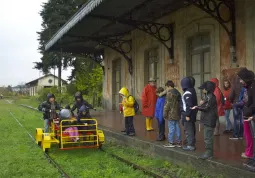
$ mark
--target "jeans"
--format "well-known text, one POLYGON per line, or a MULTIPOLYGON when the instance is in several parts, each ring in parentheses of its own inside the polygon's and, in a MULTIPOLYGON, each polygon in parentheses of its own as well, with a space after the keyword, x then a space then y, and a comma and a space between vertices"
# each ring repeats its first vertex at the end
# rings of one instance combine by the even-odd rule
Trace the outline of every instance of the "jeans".
POLYGON ((169 131, 168 138, 169 143, 174 143, 174 137, 176 134, 175 141, 175 142, 180 143, 181 141, 181 132, 179 124, 179 121, 175 120, 169 120, 168 123, 168 127, 169 131))
POLYGON ((127 134, 134 133, 135 133, 135 130, 133 122, 133 116, 127 116, 129 117, 125 117, 125 129, 127 134))
POLYGON ((242 110, 240 108, 234 107, 233 108, 234 124, 234 128, 233 137, 243 137, 243 125, 242 114, 242 110))
POLYGON ((159 135, 158 138, 160 139, 164 139, 165 137, 165 120, 163 119, 161 124, 158 119, 158 123, 159 135))
POLYGON ((50 123, 49 119, 44 119, 44 133, 49 133, 49 123, 50 123))
POLYGON ((230 114, 231 110, 225 110, 225 114, 226 124, 226 129, 224 130, 231 130, 233 128, 232 125, 231 121, 230 120, 230 114))

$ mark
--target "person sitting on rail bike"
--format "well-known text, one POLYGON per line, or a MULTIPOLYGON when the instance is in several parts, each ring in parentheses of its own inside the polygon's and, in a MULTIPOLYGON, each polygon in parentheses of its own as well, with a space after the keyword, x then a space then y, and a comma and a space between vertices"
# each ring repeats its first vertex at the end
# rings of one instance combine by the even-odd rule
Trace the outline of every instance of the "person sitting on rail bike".
POLYGON ((45 126, 44 127, 44 133, 49 133, 49 126, 53 119, 57 118, 58 116, 56 110, 60 110, 61 108, 59 104, 55 101, 55 97, 54 94, 50 93, 47 96, 47 101, 45 101, 38 106, 38 110, 43 112, 43 117, 45 126))
MULTIPOLYGON (((82 106, 85 105, 88 109, 92 109, 96 110, 94 107, 85 100, 83 98, 81 92, 76 92, 75 97, 75 102, 72 108, 71 107, 71 112, 74 117, 74 110, 77 109, 77 116, 79 115, 79 111, 82 106)), ((90 112, 86 113, 89 114, 89 113, 90 112)))
POLYGON ((62 127, 65 126, 71 125, 69 126, 71 127, 64 127, 64 133, 70 136, 70 139, 75 142, 79 141, 79 137, 78 128, 74 126, 72 125, 74 125, 74 121, 71 120, 72 118, 72 116, 70 110, 67 108, 61 110, 59 116, 60 114, 60 122, 64 120, 70 120, 70 121, 66 122, 68 121, 62 122, 62 127))

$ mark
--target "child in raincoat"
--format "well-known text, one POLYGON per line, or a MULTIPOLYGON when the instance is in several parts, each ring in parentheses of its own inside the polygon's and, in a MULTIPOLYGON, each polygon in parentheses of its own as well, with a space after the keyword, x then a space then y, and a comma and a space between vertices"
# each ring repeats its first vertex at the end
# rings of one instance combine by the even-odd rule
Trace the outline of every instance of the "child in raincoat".
POLYGON ((121 105, 123 106, 123 112, 125 120, 125 135, 134 136, 135 136, 135 130, 133 122, 133 118, 135 115, 135 111, 134 107, 135 101, 133 96, 129 94, 128 88, 124 87, 119 91, 120 96, 122 97, 122 101, 121 105))
POLYGON ((155 118, 156 118, 158 122, 159 134, 157 140, 158 141, 164 141, 166 139, 165 134, 165 121, 163 115, 165 100, 166 96, 166 92, 163 91, 165 90, 161 87, 159 87, 156 91, 156 92, 159 97, 157 99, 155 111, 155 118), (162 94, 163 92, 163 96, 162 94))

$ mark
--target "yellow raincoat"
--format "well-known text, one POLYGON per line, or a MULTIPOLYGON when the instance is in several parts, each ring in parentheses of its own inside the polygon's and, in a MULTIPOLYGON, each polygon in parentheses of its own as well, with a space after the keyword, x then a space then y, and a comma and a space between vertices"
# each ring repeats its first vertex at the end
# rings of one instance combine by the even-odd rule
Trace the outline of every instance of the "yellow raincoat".
POLYGON ((128 89, 124 87, 119 91, 119 95, 120 94, 124 96, 122 102, 124 117, 134 116, 135 114, 134 104, 135 102, 134 98, 130 95, 129 94, 128 89))

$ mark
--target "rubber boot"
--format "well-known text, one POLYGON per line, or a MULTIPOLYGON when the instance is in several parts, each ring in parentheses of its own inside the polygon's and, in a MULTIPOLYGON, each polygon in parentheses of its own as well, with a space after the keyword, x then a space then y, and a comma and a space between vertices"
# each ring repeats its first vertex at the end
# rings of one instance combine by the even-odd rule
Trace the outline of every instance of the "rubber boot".
POLYGON ((150 123, 150 119, 148 118, 146 118, 146 130, 149 131, 150 131, 149 125, 150 123))
POLYGON ((151 117, 149 120, 149 130, 152 131, 154 130, 152 126, 152 123, 153 119, 151 117))

